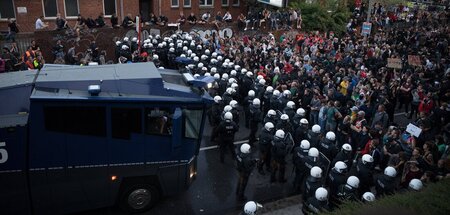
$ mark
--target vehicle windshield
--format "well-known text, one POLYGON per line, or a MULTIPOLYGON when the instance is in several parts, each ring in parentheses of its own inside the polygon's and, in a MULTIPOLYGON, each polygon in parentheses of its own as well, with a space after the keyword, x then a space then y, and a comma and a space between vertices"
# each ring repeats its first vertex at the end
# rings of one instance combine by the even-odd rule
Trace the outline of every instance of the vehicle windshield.
POLYGON ((185 131, 184 136, 187 138, 199 139, 200 135, 201 124, 202 122, 203 110, 201 109, 184 109, 183 111, 184 125, 184 129, 185 131))

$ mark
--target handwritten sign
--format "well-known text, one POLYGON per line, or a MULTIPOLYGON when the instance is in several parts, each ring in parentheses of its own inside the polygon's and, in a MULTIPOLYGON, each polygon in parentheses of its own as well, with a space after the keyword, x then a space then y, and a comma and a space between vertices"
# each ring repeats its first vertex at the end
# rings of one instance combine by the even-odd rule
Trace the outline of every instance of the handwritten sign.
POLYGON ((388 58, 388 62, 387 66, 388 68, 401 69, 402 67, 402 63, 401 59, 397 58, 388 58))
POLYGON ((408 64, 412 66, 421 66, 421 61, 420 56, 416 55, 408 55, 408 64))
POLYGON ((421 135, 422 129, 418 127, 413 124, 409 123, 407 126, 406 131, 412 135, 416 137, 419 137, 420 133, 421 135))

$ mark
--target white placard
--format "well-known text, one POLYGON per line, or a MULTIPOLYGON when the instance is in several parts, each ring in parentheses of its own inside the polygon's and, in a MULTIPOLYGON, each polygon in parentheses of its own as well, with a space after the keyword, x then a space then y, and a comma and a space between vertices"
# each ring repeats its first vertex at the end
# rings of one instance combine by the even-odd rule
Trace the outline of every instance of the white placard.
POLYGON ((412 135, 416 137, 419 137, 420 133, 421 135, 422 129, 418 127, 413 124, 409 123, 407 126, 406 131, 412 135))
POLYGON ((26 14, 27 12, 27 8, 25 7, 17 7, 17 12, 22 14, 26 14))

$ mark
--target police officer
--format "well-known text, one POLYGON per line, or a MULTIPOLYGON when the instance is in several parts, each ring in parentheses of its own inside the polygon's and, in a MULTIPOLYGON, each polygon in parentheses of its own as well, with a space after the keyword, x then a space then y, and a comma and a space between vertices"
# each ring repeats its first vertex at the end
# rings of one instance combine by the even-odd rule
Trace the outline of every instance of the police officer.
POLYGON ((300 121, 300 123, 296 130, 295 129, 294 138, 295 142, 297 143, 302 140, 305 139, 307 139, 307 135, 309 122, 304 118, 303 117, 300 121))
MULTIPOLYGON (((223 101, 223 102, 225 105, 229 105, 232 100, 233 100, 233 96, 234 90, 230 87, 228 88, 226 88, 226 90, 222 97, 223 101)), ((220 88, 219 86, 219 90, 220 92, 220 88)))
POLYGON ((231 112, 227 112, 223 115, 225 120, 220 123, 218 127, 218 135, 220 139, 220 145, 219 143, 220 151, 220 159, 221 163, 224 163, 224 155, 227 147, 231 152, 233 160, 234 159, 236 158, 236 154, 233 143, 235 134, 238 130, 238 126, 237 124, 233 122, 233 115, 231 112))
POLYGON ((270 99, 270 109, 277 111, 277 110, 279 111, 281 110, 283 106, 282 107, 281 101, 279 95, 280 97, 280 92, 278 90, 274 90, 270 99))
POLYGON ((275 111, 271 109, 267 112, 267 113, 263 121, 263 123, 271 122, 272 123, 275 125, 277 124, 277 115, 275 111))
POLYGON ((256 215, 258 210, 259 209, 263 207, 262 205, 254 201, 250 201, 248 202, 244 205, 244 209, 242 214, 240 215, 256 215))
POLYGON ((255 94, 257 98, 262 99, 262 98, 264 94, 264 89, 266 82, 266 80, 265 79, 261 79, 255 84, 254 88, 255 94))
POLYGON ((338 189, 340 185, 345 184, 346 180, 347 166, 344 162, 340 161, 339 161, 334 164, 334 165, 329 174, 327 182, 330 188, 331 197, 332 199, 336 199, 337 197, 338 189))
MULTIPOLYGON (((227 73, 223 73, 220 80, 218 84, 219 86, 219 94, 222 95, 226 93, 228 93, 230 96, 231 98, 232 92, 227 92, 229 91, 228 89, 227 87, 228 83, 228 79, 229 77, 227 73)), ((233 88, 228 88, 231 89, 233 88)))
POLYGON ((283 111, 283 113, 288 115, 291 120, 291 124, 292 124, 293 118, 295 114, 295 103, 292 101, 288 101, 283 111))
POLYGON ((342 145, 342 147, 341 151, 337 154, 333 160, 331 165, 334 166, 335 163, 339 161, 341 161, 345 163, 347 165, 348 169, 350 169, 352 164, 352 148, 350 144, 346 143, 342 145))
POLYGON ((274 127, 273 123, 269 122, 266 122, 264 126, 261 130, 259 137, 259 157, 258 168, 258 172, 263 175, 265 174, 263 168, 264 164, 266 166, 266 170, 269 170, 271 165, 270 160, 270 156, 271 152, 272 142, 274 135, 273 133, 274 127))
POLYGON ((256 140, 256 133, 258 129, 258 125, 261 123, 262 119, 262 113, 260 109, 260 99, 256 98, 254 98, 251 105, 250 104, 249 117, 250 132, 249 139, 249 144, 252 145, 256 140))
POLYGON ((330 131, 328 133, 327 131, 325 138, 320 142, 319 149, 329 160, 332 160, 336 155, 338 150, 335 145, 334 142, 336 137, 334 133, 335 132, 330 131))
POLYGON ((221 120, 222 104, 222 98, 219 96, 215 96, 214 99, 214 103, 211 107, 209 114, 210 123, 213 128, 212 129, 211 137, 210 141, 214 141, 214 140, 216 137, 217 132, 216 134, 217 127, 219 124, 221 120))
POLYGON ((419 179, 412 179, 409 184, 408 186, 410 190, 417 191, 421 191, 423 187, 423 184, 421 180, 419 179))
POLYGON ((248 144, 242 144, 240 148, 240 152, 237 157, 237 169, 239 173, 239 178, 237 187, 236 194, 240 200, 245 200, 245 196, 244 194, 248 181, 250 175, 254 168, 256 164, 257 160, 253 159, 250 153, 251 146, 248 144))
POLYGON ((374 161, 371 155, 367 154, 364 154, 358 163, 356 167, 356 172, 357 172, 356 176, 361 180, 360 188, 360 192, 370 192, 370 188, 373 184, 373 180, 372 167, 373 161, 374 161))
POLYGON ((115 52, 115 63, 116 61, 117 63, 120 56, 121 48, 122 44, 121 41, 116 41, 115 52))
POLYGON ((250 110, 250 105, 252 104, 255 97, 255 92, 253 90, 249 90, 247 95, 244 99, 243 105, 245 117, 245 127, 248 128, 249 128, 250 110))
POLYGON ((321 128, 318 124, 312 126, 311 130, 308 131, 307 138, 310 141, 311 147, 319 147, 319 145, 321 138, 321 128))
POLYGON ((395 178, 397 174, 396 168, 389 166, 385 168, 384 173, 383 175, 378 176, 375 183, 376 193, 377 196, 392 195, 394 194, 395 188, 395 178))
POLYGON ((238 102, 235 100, 231 100, 233 101, 229 101, 231 102, 229 103, 232 108, 231 112, 233 115, 234 116, 233 121, 237 124, 239 125, 240 117, 239 117, 240 115, 238 107, 238 102))
POLYGON ((294 148, 294 153, 292 157, 295 170, 295 174, 294 183, 293 181, 295 191, 298 192, 300 191, 303 184, 303 181, 306 175, 306 170, 307 168, 304 161, 306 156, 308 156, 308 152, 310 148, 310 144, 308 140, 302 140, 299 147, 294 148))
POLYGON ((322 170, 320 167, 316 166, 314 166, 310 171, 310 176, 308 176, 305 182, 305 184, 302 196, 304 201, 306 201, 308 198, 313 196, 315 190, 323 185, 322 180, 322 170))
POLYGON ((242 80, 242 88, 243 94, 240 96, 245 97, 245 93, 249 92, 248 91, 253 89, 254 87, 253 73, 251 72, 247 72, 245 76, 242 80))
POLYGON ((285 132, 282 130, 277 130, 274 137, 272 141, 272 147, 271 151, 272 163, 272 168, 271 177, 270 181, 271 183, 276 181, 276 175, 278 171, 278 181, 282 183, 286 182, 285 175, 286 156, 290 149, 288 145, 285 140, 285 132))
POLYGON ((314 214, 318 214, 320 213, 329 211, 330 209, 328 201, 328 192, 325 188, 319 187, 315 192, 315 193, 314 197, 312 197, 308 198, 306 202, 303 204, 302 208, 302 212, 305 214, 313 213, 314 214))
POLYGON ((321 161, 319 157, 319 152, 317 148, 311 147, 308 151, 308 157, 307 155, 304 159, 304 165, 305 165, 307 169, 305 170, 306 172, 307 175, 308 173, 312 167, 317 166, 321 166, 321 161))
POLYGON ((275 126, 277 130, 282 130, 286 133, 290 133, 291 134, 293 133, 293 129, 291 124, 289 120, 289 116, 286 114, 282 114, 280 117, 280 119, 276 125, 277 126, 275 126))
POLYGON ((280 99, 281 103, 281 107, 286 107, 287 103, 291 100, 291 92, 288 90, 284 90, 282 94, 282 97, 280 99))
POLYGON ((262 98, 263 106, 263 112, 266 113, 269 109, 271 105, 270 104, 270 100, 273 94, 273 88, 272 86, 268 86, 265 90, 262 98))
POLYGON ((346 184, 341 185, 338 187, 338 191, 337 195, 338 199, 338 204, 344 201, 357 201, 359 200, 358 189, 360 182, 360 180, 355 176, 350 176, 347 180, 346 184))
POLYGON ((362 196, 361 201, 364 203, 376 201, 374 200, 376 199, 374 194, 371 192, 365 192, 362 196))
POLYGON ((295 130, 296 129, 300 126, 300 120, 303 118, 305 118, 305 114, 306 114, 305 110, 302 108, 298 108, 296 111, 296 112, 292 119, 292 123, 295 130))

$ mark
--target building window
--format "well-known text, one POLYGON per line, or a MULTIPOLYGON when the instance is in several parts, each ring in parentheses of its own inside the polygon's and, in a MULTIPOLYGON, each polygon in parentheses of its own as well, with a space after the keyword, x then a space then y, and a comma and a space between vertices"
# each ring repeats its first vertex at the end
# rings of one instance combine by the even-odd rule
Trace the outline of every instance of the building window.
POLYGON ((79 7, 78 0, 64 0, 65 10, 66 17, 77 17, 79 13, 79 7))
POLYGON ((146 108, 145 115, 146 116, 145 123, 145 130, 146 134, 157 135, 172 135, 172 123, 173 115, 174 111, 168 108, 146 108))
POLYGON ((232 0, 233 4, 231 5, 235 6, 239 6, 240 5, 240 1, 238 0, 232 0))
POLYGON ((11 18, 15 18, 15 11, 14 7, 13 0, 1 0, 0 3, 0 18, 3 19, 11 18))
POLYGON ((44 14, 45 17, 56 17, 58 9, 57 6, 57 1, 55 0, 43 0, 43 4, 44 14))
POLYGON ((116 14, 116 0, 103 0, 104 8, 104 15, 106 16, 110 16, 114 14, 116 14))
POLYGON ((79 135, 97 136, 104 137, 106 136, 106 124, 105 107, 83 106, 73 106, 69 107, 61 106, 54 106, 50 107, 44 107, 44 115, 45 127, 47 131, 49 131, 79 135))
POLYGON ((203 110, 201 109, 183 109, 184 129, 184 136, 187 138, 191 138, 198 139, 200 136, 200 131, 202 120, 203 110))
POLYGON ((229 0, 222 0, 222 6, 228 6, 229 4, 229 0))
POLYGON ((179 0, 171 0, 171 7, 179 7, 179 0))
POLYGON ((213 0, 199 0, 199 5, 202 6, 213 6, 213 0))
POLYGON ((137 108, 111 108, 111 120, 112 138, 123 139, 127 139, 127 140, 131 139, 131 134, 133 133, 138 134, 142 133, 142 116, 141 109, 137 108))
POLYGON ((191 0, 183 0, 183 6, 186 7, 191 7, 191 0))

